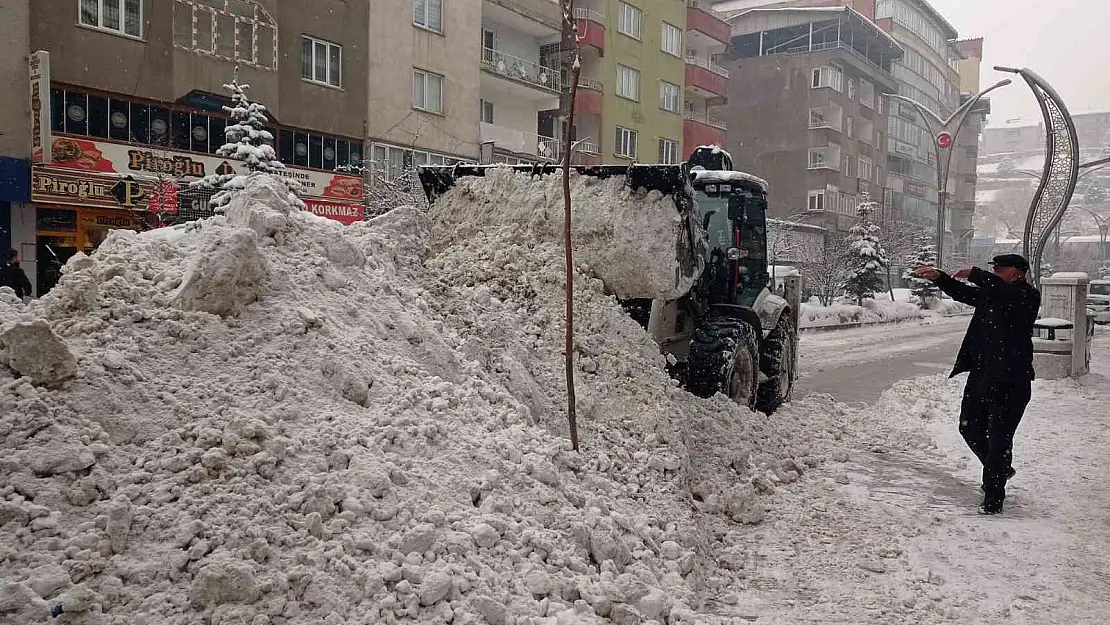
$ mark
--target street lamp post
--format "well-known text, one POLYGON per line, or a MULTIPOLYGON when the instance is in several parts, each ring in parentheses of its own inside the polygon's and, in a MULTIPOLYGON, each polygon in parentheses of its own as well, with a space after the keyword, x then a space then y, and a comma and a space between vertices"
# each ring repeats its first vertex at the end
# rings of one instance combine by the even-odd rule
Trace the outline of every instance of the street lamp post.
POLYGON ((906 96, 898 94, 885 94, 888 98, 903 101, 915 107, 922 116, 929 131, 932 136, 937 165, 938 201, 938 211, 936 237, 937 260, 943 259, 943 247, 946 224, 946 212, 948 191, 947 186, 951 163, 951 159, 959 132, 968 118, 974 105, 989 92, 1012 83, 1008 78, 997 83, 975 95, 954 111, 948 118, 944 119, 920 103, 906 96))

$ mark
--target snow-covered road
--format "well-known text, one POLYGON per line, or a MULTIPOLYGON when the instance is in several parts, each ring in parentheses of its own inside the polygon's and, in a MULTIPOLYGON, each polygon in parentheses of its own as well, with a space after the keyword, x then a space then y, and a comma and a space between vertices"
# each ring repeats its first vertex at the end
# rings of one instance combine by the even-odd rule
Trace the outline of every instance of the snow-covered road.
POLYGON ((956 420, 964 376, 948 381, 942 373, 896 383, 877 403, 852 413, 840 456, 807 473, 799 483, 776 489, 769 500, 767 521, 757 530, 745 568, 748 581, 725 596, 719 611, 758 624, 817 623, 956 623, 972 625, 1063 625, 1107 623, 1110 613, 1110 536, 1107 450, 1110 442, 1110 340, 1105 333, 1096 339, 1091 374, 1080 381, 1036 381, 1033 398, 1017 436, 1015 454, 1016 477, 1010 485, 1006 511, 1001 517, 978 517, 980 468, 958 435, 956 420))
POLYGON ((876 401, 886 389, 901 380, 950 370, 970 317, 951 317, 865 327, 856 329, 820 332, 803 332, 800 343, 799 376, 795 393, 800 397, 815 393, 830 394, 840 401, 855 405, 876 401))

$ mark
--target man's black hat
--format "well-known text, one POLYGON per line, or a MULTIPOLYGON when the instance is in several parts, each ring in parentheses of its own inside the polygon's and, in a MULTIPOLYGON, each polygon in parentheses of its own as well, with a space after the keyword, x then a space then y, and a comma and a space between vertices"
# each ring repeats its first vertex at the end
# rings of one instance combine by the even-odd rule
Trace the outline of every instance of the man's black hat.
POLYGON ((1022 256, 1018 254, 1003 254, 994 257, 990 264, 996 267, 1011 267, 1027 273, 1030 268, 1028 261, 1022 256))

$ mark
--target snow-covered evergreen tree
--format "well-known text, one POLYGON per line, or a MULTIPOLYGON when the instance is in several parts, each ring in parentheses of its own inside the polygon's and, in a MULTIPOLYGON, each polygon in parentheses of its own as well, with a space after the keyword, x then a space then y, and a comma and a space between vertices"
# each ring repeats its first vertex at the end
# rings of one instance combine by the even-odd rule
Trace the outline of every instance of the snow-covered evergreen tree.
MULTIPOLYGON (((246 94, 249 85, 238 83, 238 70, 230 84, 223 85, 231 93, 232 105, 221 107, 229 114, 231 123, 224 130, 226 143, 217 150, 216 155, 244 162, 250 174, 258 172, 280 176, 290 192, 290 199, 300 204, 297 194, 301 191, 301 183, 281 175, 286 166, 279 161, 273 147, 274 136, 263 127, 268 121, 265 105, 250 101, 246 94)), ((213 173, 198 181, 191 183, 191 187, 218 190, 209 203, 210 207, 218 211, 227 205, 235 192, 245 187, 247 176, 230 171, 213 173)))
POLYGON ((931 301, 938 297, 939 290, 932 281, 921 278, 913 277, 913 272, 921 267, 937 265, 937 257, 935 245, 924 245, 918 252, 916 256, 908 265, 902 277, 910 284, 912 294, 918 298, 920 307, 926 309, 931 301))
POLYGON ((1104 261, 1099 269, 1099 275, 1100 279, 1106 280, 1110 280, 1110 261, 1104 261))
POLYGON ((872 222, 871 216, 876 206, 865 196, 863 202, 856 208, 860 219, 850 230, 848 238, 851 271, 844 285, 845 290, 857 299, 858 303, 862 306, 864 298, 872 295, 883 288, 883 272, 889 261, 879 239, 881 229, 872 222))

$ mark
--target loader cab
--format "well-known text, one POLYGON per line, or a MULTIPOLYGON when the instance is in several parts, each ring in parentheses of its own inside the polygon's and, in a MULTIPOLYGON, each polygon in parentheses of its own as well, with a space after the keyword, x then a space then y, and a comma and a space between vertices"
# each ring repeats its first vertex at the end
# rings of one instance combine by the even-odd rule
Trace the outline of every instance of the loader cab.
POLYGON ((690 176, 700 224, 707 234, 709 250, 706 269, 703 275, 703 293, 708 297, 710 305, 734 305, 752 307, 763 290, 768 286, 770 278, 767 269, 767 231, 766 214, 767 204, 765 187, 756 179, 740 172, 707 170, 695 167, 690 176))

